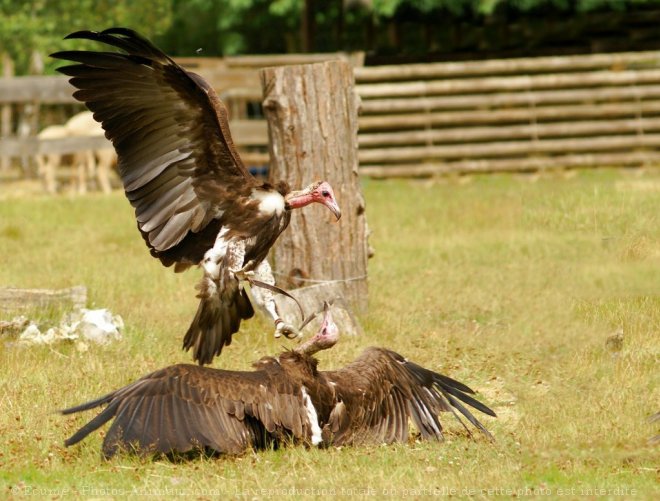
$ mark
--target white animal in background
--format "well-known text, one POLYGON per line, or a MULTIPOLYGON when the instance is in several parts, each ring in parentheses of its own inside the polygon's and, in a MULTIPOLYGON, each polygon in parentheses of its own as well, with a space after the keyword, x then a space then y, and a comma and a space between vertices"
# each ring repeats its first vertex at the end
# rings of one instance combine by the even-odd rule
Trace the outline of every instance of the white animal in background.
MULTIPOLYGON (((99 187, 103 192, 107 193, 111 191, 111 187, 109 178, 112 167, 116 162, 116 154, 112 145, 108 140, 107 147, 95 150, 89 150, 82 152, 82 164, 78 164, 78 182, 79 190, 85 191, 86 183, 86 174, 91 177, 96 176, 99 187)), ((69 133, 69 137, 100 136, 104 136, 105 133, 100 123, 95 120, 92 113, 88 111, 84 111, 75 115, 66 122, 65 126, 69 133)))
MULTIPOLYGON (((48 193, 53 193, 57 192, 56 171, 60 165, 62 160, 62 155, 58 153, 49 153, 47 154, 36 155, 36 159, 38 167, 38 175, 44 181, 45 188, 48 193)), ((40 140, 45 139, 60 139, 68 136, 67 128, 63 125, 53 125, 45 128, 39 132, 38 137, 40 140)))
MULTIPOLYGON (((95 150, 87 150, 78 152, 73 155, 73 166, 75 170, 75 184, 79 193, 86 193, 88 178, 95 178, 99 188, 106 193, 111 192, 110 173, 116 161, 116 154, 109 140, 106 147, 95 150)), ((88 111, 84 111, 73 116, 65 124, 46 127, 37 135, 41 139, 57 139, 67 137, 90 137, 103 136, 104 132, 100 124, 94 120, 92 113, 88 111)), ((46 189, 49 193, 57 192, 56 170, 62 163, 63 155, 55 153, 36 156, 40 175, 44 181, 46 189)))

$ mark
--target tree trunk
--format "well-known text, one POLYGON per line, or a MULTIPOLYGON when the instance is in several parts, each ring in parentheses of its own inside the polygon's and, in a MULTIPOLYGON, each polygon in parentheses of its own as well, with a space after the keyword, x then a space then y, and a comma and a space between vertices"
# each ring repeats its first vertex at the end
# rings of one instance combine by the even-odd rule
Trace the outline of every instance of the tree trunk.
POLYGON ((270 174, 271 180, 285 179, 296 190, 318 180, 327 180, 333 187, 342 212, 341 220, 334 223, 334 216, 325 208, 316 204, 293 212, 290 227, 280 236, 271 255, 276 281, 285 288, 317 285, 328 282, 328 294, 335 294, 338 284, 347 303, 358 312, 365 312, 367 305, 367 284, 368 234, 364 200, 358 176, 357 125, 358 98, 355 92, 353 73, 350 65, 341 61, 331 61, 317 64, 266 68, 261 71, 265 115, 269 124, 270 153, 271 157, 270 174))

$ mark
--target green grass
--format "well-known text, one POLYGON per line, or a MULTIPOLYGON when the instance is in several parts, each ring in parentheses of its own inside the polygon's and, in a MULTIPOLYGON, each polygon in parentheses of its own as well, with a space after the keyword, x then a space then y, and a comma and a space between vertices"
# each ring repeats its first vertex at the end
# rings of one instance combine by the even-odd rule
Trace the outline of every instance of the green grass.
MULTIPOLYGON (((645 418, 660 410, 660 171, 582 171, 572 178, 549 174, 536 178, 505 175, 431 181, 364 181, 372 243, 377 255, 369 263, 370 309, 362 319, 365 336, 345 339, 319 357, 324 369, 346 364, 368 345, 386 346, 423 365, 465 381, 500 414, 497 420, 484 416, 482 421, 496 436, 497 444, 466 438, 447 415, 442 417, 449 430, 445 443, 419 443, 322 450, 295 448, 247 454, 237 458, 203 459, 181 464, 124 457, 107 462, 100 460, 100 433, 67 450, 61 442, 94 413, 63 418, 52 411, 97 397, 159 367, 191 359, 179 346, 196 307, 193 288, 198 272, 176 275, 150 258, 135 227, 132 212, 122 194, 74 198, 12 197, 0 191, 0 285, 53 288, 84 284, 89 288, 90 306, 106 307, 123 316, 126 326, 124 341, 80 353, 71 346, 20 348, 0 344, 0 497, 10 493, 90 496, 188 493, 197 495, 254 498, 292 494, 296 488, 311 496, 326 492, 348 497, 472 494, 479 498, 506 492, 602 497, 657 497, 660 448, 647 445, 647 439, 660 431, 645 418), (624 348, 615 356, 606 347, 607 337, 623 328, 624 348)), ((278 352, 284 342, 273 339, 270 326, 258 319, 247 323, 216 365, 244 369, 259 356, 278 352)))

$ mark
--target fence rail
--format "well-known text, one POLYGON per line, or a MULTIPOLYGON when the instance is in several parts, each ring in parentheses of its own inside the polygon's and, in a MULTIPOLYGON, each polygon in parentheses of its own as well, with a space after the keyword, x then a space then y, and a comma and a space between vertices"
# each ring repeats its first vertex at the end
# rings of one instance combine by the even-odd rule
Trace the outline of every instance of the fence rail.
MULTIPOLYGON (((208 58, 181 58, 178 62, 208 79, 228 105, 234 138, 248 164, 268 164, 266 122, 262 119, 247 119, 247 103, 260 103, 261 97, 258 70, 261 66, 306 63, 334 59, 348 60, 353 64, 361 106, 358 137, 361 173, 380 177, 433 175, 449 172, 473 172, 530 170, 607 165, 660 165, 660 52, 645 52, 370 67, 362 66, 363 54, 332 54, 273 56, 246 56, 222 59, 208 58)), ((0 106, 31 102, 43 104, 75 103, 66 77, 18 77, 0 79, 0 106)), ((38 143, 35 138, 0 138, 0 157, 54 152, 65 153, 97 147, 97 138, 71 138, 38 143)))
POLYGON ((362 173, 375 176, 432 175, 436 173, 533 170, 570 167, 588 167, 602 165, 643 165, 660 164, 660 52, 625 53, 413 65, 356 68, 357 91, 362 99, 362 113, 359 121, 360 169, 362 173))
MULTIPOLYGON (((25 167, 35 155, 51 154, 67 154, 85 150, 93 150, 108 145, 104 137, 83 137, 41 140, 36 137, 36 124, 40 121, 35 114, 43 114, 46 107, 51 106, 79 104, 72 95, 75 89, 69 84, 67 76, 29 76, 13 77, 10 71, 4 72, 0 83, 0 171, 7 171, 11 158, 20 158, 25 172, 34 172, 34 168, 25 167)), ((261 89, 258 71, 261 67, 289 64, 303 64, 338 59, 348 61, 352 64, 363 64, 364 53, 295 54, 272 56, 247 56, 220 58, 178 58, 178 62, 186 68, 202 75, 215 89, 227 105, 231 119, 230 124, 235 142, 245 163, 251 166, 260 167, 269 164, 267 124, 263 118, 250 119, 247 112, 249 102, 259 104, 261 100, 261 89)))

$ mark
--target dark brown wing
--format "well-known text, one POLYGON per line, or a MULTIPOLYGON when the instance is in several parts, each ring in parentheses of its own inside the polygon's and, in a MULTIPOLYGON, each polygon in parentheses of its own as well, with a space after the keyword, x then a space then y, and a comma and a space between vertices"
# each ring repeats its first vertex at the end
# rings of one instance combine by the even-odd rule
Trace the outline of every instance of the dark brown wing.
POLYGON ((410 417, 423 438, 442 439, 442 427, 438 419, 439 412, 452 412, 463 425, 455 409, 491 439, 491 435, 460 401, 465 403, 491 416, 496 416, 492 410, 469 395, 474 392, 464 384, 410 362, 395 352, 381 348, 368 348, 352 363, 343 369, 323 373, 328 382, 334 383, 338 402, 331 414, 325 431, 336 445, 355 443, 386 443, 405 441, 408 436, 408 421, 410 417))
POLYGON ((113 418, 113 422, 104 440, 103 453, 109 458, 119 450, 135 450, 142 453, 158 453, 184 452, 194 449, 208 448, 221 453, 239 453, 249 447, 260 448, 287 435, 302 440, 309 440, 311 433, 300 386, 284 378, 278 363, 273 359, 263 359, 259 370, 252 372, 227 371, 188 365, 175 365, 152 373, 131 384, 94 401, 64 410, 63 414, 75 413, 107 404, 104 410, 67 440, 66 447, 75 444, 113 418))
POLYGON ((211 218, 218 217, 257 182, 246 170, 233 144, 228 125, 226 109, 213 90, 200 76, 187 72, 161 51, 134 31, 123 28, 112 28, 102 32, 82 31, 70 34, 67 38, 97 41, 121 49, 115 52, 69 51, 54 53, 52 57, 80 63, 59 68, 60 73, 71 76, 70 83, 78 89, 73 97, 85 103, 102 125, 118 153, 118 169, 128 198, 135 209, 139 227, 146 236, 149 246, 157 251, 164 251, 176 245, 191 231, 198 232, 206 226, 211 218))

